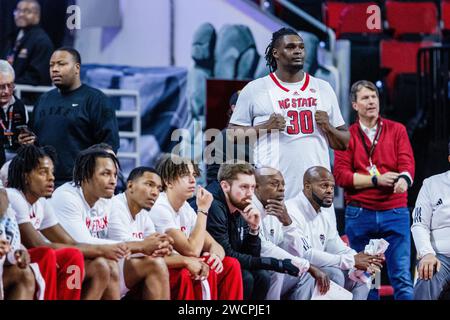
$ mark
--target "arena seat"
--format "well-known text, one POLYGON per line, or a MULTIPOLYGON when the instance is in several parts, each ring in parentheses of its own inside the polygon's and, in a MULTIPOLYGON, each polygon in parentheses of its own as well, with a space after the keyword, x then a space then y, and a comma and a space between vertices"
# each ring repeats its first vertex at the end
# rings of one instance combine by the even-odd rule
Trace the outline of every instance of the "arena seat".
POLYGON ((437 8, 434 2, 430 1, 416 2, 402 2, 391 0, 387 0, 385 4, 386 18, 390 29, 394 30, 394 37, 398 38, 404 35, 416 34, 423 35, 436 35, 439 33, 438 12, 437 8))
POLYGON ((417 53, 421 47, 432 46, 434 43, 430 41, 410 42, 403 42, 395 40, 382 40, 380 43, 380 67, 387 71, 388 73, 385 81, 388 87, 391 91, 394 86, 395 80, 398 74, 405 73, 415 73, 417 70, 417 53))
POLYGON ((377 3, 373 1, 365 1, 358 3, 336 2, 329 2, 324 5, 323 14, 325 23, 335 31, 338 38, 339 38, 344 34, 359 34, 363 35, 372 34, 382 34, 382 26, 378 29, 369 29, 367 25, 367 20, 369 16, 367 12, 367 8, 372 5, 377 5, 377 3))
POLYGON ((336 31, 339 25, 340 17, 343 10, 347 7, 347 3, 339 2, 329 1, 323 5, 323 20, 326 25, 336 31))
POLYGON ((342 10, 336 32, 340 35, 349 33, 351 34, 355 33, 364 34, 381 34, 383 31, 382 26, 378 29, 368 29, 367 22, 369 15, 367 12, 368 7, 375 5, 378 5, 374 2, 365 2, 363 3, 347 4, 347 6, 342 10))
POLYGON ((450 31, 450 0, 443 0, 441 4, 441 11, 442 29, 444 31, 450 31))

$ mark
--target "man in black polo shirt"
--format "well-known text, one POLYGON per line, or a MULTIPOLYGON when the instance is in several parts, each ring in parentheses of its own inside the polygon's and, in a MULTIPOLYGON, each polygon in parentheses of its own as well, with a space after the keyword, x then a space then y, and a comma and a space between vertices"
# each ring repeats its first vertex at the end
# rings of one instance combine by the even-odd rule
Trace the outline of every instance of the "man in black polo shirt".
MULTIPOLYGON (((115 111, 111 106, 106 96, 101 91, 81 83, 80 75, 81 63, 80 54, 73 48, 60 48, 53 53, 50 62, 50 72, 53 84, 57 87, 41 96, 34 110, 30 125, 37 138, 37 142, 41 145, 51 145, 57 150, 58 160, 55 170, 56 185, 59 186, 66 182, 71 181, 74 162, 79 152, 95 144, 108 143, 116 154, 119 147, 119 137, 118 126, 115 111)), ((19 141, 27 143, 34 143, 34 139, 22 134, 19 141)))

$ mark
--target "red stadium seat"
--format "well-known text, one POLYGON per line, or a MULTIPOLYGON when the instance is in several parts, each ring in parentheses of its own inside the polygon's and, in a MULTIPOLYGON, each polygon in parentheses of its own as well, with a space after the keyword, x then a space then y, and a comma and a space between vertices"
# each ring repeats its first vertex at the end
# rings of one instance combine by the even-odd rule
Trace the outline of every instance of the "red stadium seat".
POLYGON ((443 31, 450 31, 450 1, 448 0, 444 0, 441 4, 441 14, 443 25, 443 31))
POLYGON ((394 294, 394 290, 392 286, 388 285, 381 285, 379 290, 379 294, 381 297, 386 296, 393 296, 394 294))
POLYGON ((356 33, 367 34, 365 33, 377 34, 382 33, 382 25, 380 29, 369 29, 367 25, 368 19, 371 15, 366 12, 370 6, 377 5, 375 2, 367 2, 363 3, 348 4, 341 13, 337 31, 339 35, 346 33, 356 33))
POLYGON ((329 2, 329 1, 324 5, 323 14, 323 20, 326 25, 336 31, 339 25, 341 13, 347 7, 347 3, 337 2, 329 2))
POLYGON ((394 37, 398 38, 400 36, 407 34, 436 35, 439 31, 438 24, 438 13, 437 8, 434 2, 400 2, 391 0, 387 0, 385 4, 386 14, 386 18, 390 28, 394 30, 394 37))
POLYGON ((382 33, 382 29, 369 29, 367 25, 367 21, 370 15, 367 12, 368 7, 377 3, 373 2, 353 3, 338 2, 327 2, 324 7, 324 22, 335 31, 338 38, 343 34, 368 34, 366 33, 377 34, 382 33))
POLYGON ((415 42, 402 42, 395 40, 382 40, 380 43, 380 64, 381 68, 387 69, 391 70, 387 76, 386 81, 387 86, 392 90, 397 75, 403 73, 415 73, 417 70, 417 54, 420 48, 423 47, 431 46, 435 43, 429 41, 415 42))

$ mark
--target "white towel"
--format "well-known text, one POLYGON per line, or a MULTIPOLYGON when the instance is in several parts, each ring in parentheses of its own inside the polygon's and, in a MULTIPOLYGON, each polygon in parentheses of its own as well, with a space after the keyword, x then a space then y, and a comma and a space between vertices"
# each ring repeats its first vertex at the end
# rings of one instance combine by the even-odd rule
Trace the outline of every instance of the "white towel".
MULTIPOLYGON (((384 254, 390 244, 384 239, 371 239, 368 245, 365 246, 364 253, 371 255, 384 254)), ((356 282, 365 283, 370 289, 372 282, 372 271, 369 266, 368 271, 360 270, 353 268, 349 271, 349 278, 356 282)))

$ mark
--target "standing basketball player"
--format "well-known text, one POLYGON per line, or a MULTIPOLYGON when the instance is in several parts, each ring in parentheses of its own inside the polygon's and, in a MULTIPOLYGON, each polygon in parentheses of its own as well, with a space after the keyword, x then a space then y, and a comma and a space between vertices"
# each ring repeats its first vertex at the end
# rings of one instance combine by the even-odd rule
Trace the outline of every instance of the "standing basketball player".
POLYGON ((282 28, 273 34, 273 38, 266 51, 266 60, 273 73, 263 78, 257 79, 251 82, 242 90, 237 102, 235 110, 230 121, 230 127, 236 129, 244 129, 246 136, 253 132, 257 134, 258 141, 256 145, 253 161, 257 164, 279 169, 286 180, 286 199, 292 198, 300 193, 303 182, 303 176, 306 170, 313 166, 321 166, 330 169, 329 145, 334 150, 346 150, 350 137, 341 114, 336 96, 329 83, 311 76, 303 71, 305 56, 305 49, 303 39, 292 29, 282 28))

